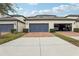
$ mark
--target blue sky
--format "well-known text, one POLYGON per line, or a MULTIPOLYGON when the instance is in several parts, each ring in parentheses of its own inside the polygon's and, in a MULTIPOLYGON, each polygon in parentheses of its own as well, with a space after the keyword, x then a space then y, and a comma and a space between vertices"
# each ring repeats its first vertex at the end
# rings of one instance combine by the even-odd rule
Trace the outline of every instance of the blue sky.
POLYGON ((41 15, 41 14, 46 15, 51 15, 64 16, 70 14, 79 14, 79 4, 77 3, 16 3, 15 8, 16 12, 17 10, 16 14, 18 14, 26 16, 30 16, 41 15))

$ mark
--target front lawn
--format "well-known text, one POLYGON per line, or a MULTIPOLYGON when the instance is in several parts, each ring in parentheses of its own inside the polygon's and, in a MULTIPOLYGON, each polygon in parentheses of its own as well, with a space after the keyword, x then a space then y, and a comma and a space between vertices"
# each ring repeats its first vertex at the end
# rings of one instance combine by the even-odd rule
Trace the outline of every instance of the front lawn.
POLYGON ((73 38, 66 36, 62 34, 57 33, 53 33, 60 38, 73 44, 74 44, 74 45, 79 47, 79 40, 77 40, 73 38))
POLYGON ((9 33, 7 34, 6 34, 0 37, 0 44, 2 44, 10 41, 18 38, 24 35, 24 33, 17 33, 15 34, 9 33))

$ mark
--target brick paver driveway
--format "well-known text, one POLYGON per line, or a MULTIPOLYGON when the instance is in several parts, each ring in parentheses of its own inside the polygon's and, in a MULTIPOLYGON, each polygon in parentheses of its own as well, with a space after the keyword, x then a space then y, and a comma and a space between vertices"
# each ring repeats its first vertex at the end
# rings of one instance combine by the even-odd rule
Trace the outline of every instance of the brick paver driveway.
POLYGON ((31 32, 27 33, 23 36, 28 37, 50 37, 55 36, 51 33, 47 32, 31 32))
POLYGON ((62 34, 70 36, 79 36, 79 33, 75 32, 59 32, 62 34))
POLYGON ((68 36, 75 39, 79 40, 79 33, 75 32, 57 32, 66 36, 68 36))

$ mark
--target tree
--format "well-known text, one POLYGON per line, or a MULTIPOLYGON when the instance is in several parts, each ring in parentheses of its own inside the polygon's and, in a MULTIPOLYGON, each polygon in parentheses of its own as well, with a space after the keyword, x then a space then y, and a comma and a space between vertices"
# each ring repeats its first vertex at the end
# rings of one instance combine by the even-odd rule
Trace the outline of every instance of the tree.
POLYGON ((14 7, 13 9, 13 4, 9 3, 0 3, 0 14, 3 15, 9 15, 9 11, 14 12, 15 12, 14 7))
MULTIPOLYGON (((0 3, 0 14, 3 15, 9 15, 9 11, 13 13, 14 11, 15 13, 14 7, 13 9, 13 4, 9 3, 0 3)), ((1 37, 1 33, 0 31, 0 35, 1 37)))

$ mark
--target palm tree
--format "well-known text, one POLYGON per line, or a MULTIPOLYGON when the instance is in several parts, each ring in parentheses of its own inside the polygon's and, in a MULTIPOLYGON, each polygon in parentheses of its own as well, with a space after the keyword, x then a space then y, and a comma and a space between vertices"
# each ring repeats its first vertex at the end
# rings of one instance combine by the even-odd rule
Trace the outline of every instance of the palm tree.
MULTIPOLYGON (((0 14, 3 15, 9 15, 9 11, 13 13, 14 11, 15 13, 14 7, 13 9, 13 4, 9 3, 0 3, 0 14)), ((1 33, 0 31, 0 35, 1 37, 1 33)))

